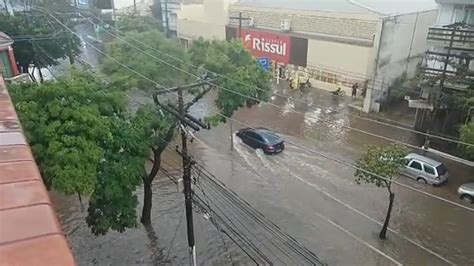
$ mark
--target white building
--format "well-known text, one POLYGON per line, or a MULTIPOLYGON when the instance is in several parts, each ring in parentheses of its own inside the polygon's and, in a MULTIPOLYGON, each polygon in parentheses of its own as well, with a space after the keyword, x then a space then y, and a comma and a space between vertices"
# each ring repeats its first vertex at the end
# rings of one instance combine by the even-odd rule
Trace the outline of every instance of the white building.
POLYGON ((427 38, 427 43, 430 47, 422 66, 424 77, 435 81, 434 85, 423 88, 423 92, 420 99, 409 100, 409 107, 417 108, 416 127, 421 130, 429 128, 433 129, 442 128, 442 131, 452 125, 464 122, 459 120, 462 115, 451 109, 457 109, 452 106, 438 105, 438 101, 442 95, 446 96, 455 92, 461 93, 467 90, 469 86, 474 80, 474 0, 435 0, 439 5, 439 11, 436 22, 430 27, 427 38), (468 70, 462 79, 454 80, 450 78, 458 75, 461 68, 463 71, 468 70), (436 118, 425 119, 431 115, 425 115, 434 109, 438 109, 436 118))

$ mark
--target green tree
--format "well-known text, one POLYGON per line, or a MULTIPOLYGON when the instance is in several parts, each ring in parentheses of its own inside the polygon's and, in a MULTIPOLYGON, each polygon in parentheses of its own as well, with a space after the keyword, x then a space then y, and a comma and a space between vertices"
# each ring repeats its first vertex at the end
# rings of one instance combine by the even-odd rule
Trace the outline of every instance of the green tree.
MULTIPOLYGON (((460 140, 464 142, 470 143, 474 143, 474 123, 471 122, 460 127, 460 140)), ((459 144, 458 147, 460 151, 465 158, 472 161, 474 160, 474 147, 462 144, 459 144)))
POLYGON ((391 145, 385 147, 369 146, 364 154, 356 161, 355 166, 360 169, 355 172, 355 180, 357 184, 366 183, 375 185, 378 187, 386 188, 389 196, 389 204, 385 220, 381 231, 379 235, 379 239, 386 239, 387 228, 388 228, 395 195, 391 188, 393 177, 398 174, 401 168, 405 165, 406 161, 404 158, 408 153, 407 149, 403 146, 395 145, 391 145), (384 177, 386 179, 381 179, 380 177, 384 177))
POLYGON ((72 72, 54 82, 45 82, 40 85, 35 83, 14 85, 9 88, 28 140, 45 182, 49 187, 67 194, 90 195, 87 221, 93 233, 104 234, 110 229, 120 231, 136 225, 136 210, 137 200, 134 191, 146 173, 144 165, 149 153, 149 136, 139 122, 139 118, 129 117, 125 111, 125 102, 121 93, 112 91, 95 76, 91 73, 72 70, 72 72))
MULTIPOLYGON (((259 66, 257 62, 248 52, 243 46, 241 42, 236 40, 228 41, 210 41, 199 39, 193 43, 193 45, 189 52, 191 61, 194 65, 199 66, 213 73, 217 73, 217 77, 220 77, 218 89, 218 95, 216 103, 222 113, 226 116, 231 116, 235 110, 241 107, 257 104, 261 100, 267 100, 271 89, 270 76, 259 66)), ((218 120, 225 121, 225 118, 220 115, 210 119, 214 121, 218 120)))
MULTIPOLYGON (((105 59, 102 68, 103 73, 110 77, 112 86, 126 90, 137 88, 151 94, 164 88, 157 88, 155 81, 166 88, 182 85, 198 79, 183 72, 199 74, 197 70, 189 65, 199 65, 210 71, 230 76, 234 80, 222 79, 221 84, 229 90, 258 99, 265 99, 270 88, 270 78, 257 64, 247 51, 237 42, 216 41, 212 42, 199 41, 196 48, 192 50, 190 54, 186 54, 183 48, 173 41, 166 39, 162 32, 154 30, 139 32, 134 30, 123 33, 121 38, 147 52, 141 52, 123 41, 117 40, 107 48, 108 54, 115 58, 123 64, 146 76, 146 79, 127 69, 111 59, 105 59), (239 83, 251 84, 250 88, 239 83), (178 69, 172 67, 168 64, 175 65, 178 69), (163 59, 170 64, 162 63, 163 59), (163 56, 162 52, 171 56, 163 56), (139 39, 141 43, 134 42, 139 39), (162 58, 160 60, 152 57, 162 58), (259 91, 255 87, 261 88, 259 91)), ((144 205, 142 211, 141 222, 146 225, 150 224, 152 197, 151 184, 160 168, 161 155, 173 137, 177 123, 174 117, 158 117, 153 109, 143 109, 138 116, 142 117, 143 125, 149 125, 150 140, 152 140, 151 149, 154 158, 152 168, 148 175, 143 179, 144 189, 144 205)), ((219 91, 215 103, 222 113, 229 116, 240 107, 254 105, 257 101, 251 100, 214 86, 219 91)), ((211 90, 212 86, 203 86, 206 87, 187 92, 194 94, 194 98, 185 105, 187 110, 207 93, 211 90)), ((222 117, 214 117, 214 122, 223 121, 222 117)))
MULTIPOLYGON (((159 56, 154 50, 155 49, 174 57, 186 60, 186 56, 184 49, 171 40, 166 39, 163 33, 153 29, 152 31, 140 32, 133 31, 124 33, 120 38, 127 42, 117 40, 107 47, 107 54, 124 64, 147 77, 146 79, 125 68, 114 60, 106 57, 101 67, 103 73, 108 75, 114 86, 126 90, 133 88, 137 88, 144 91, 151 92, 158 90, 155 82, 165 87, 175 86, 183 84, 188 80, 188 76, 164 63, 154 59, 129 45, 129 43, 148 53, 159 56), (149 49, 141 44, 133 40, 141 40, 139 41, 154 49, 149 49)), ((180 68, 186 69, 186 65, 167 58, 162 59, 180 68)))
POLYGON ((122 16, 118 19, 117 24, 117 29, 121 32, 144 32, 156 30, 162 30, 162 24, 151 16, 141 16, 133 14, 129 14, 122 16))
MULTIPOLYGON (((40 79, 42 80, 41 68, 58 64, 58 59, 66 59, 68 56, 72 64, 75 56, 79 53, 80 41, 77 37, 68 32, 54 21, 47 15, 41 12, 19 12, 14 16, 8 16, 0 13, 0 28, 15 40, 13 46, 16 58, 19 64, 21 72, 28 73, 29 65, 32 64, 39 69, 40 79)), ((64 23, 69 24, 69 19, 64 17, 59 17, 64 23)))

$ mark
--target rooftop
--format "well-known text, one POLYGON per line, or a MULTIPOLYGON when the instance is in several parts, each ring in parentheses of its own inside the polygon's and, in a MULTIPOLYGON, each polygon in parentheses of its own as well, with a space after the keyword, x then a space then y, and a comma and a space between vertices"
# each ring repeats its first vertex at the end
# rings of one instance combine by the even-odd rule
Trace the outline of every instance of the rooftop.
POLYGON ((331 11, 349 13, 374 13, 387 16, 390 15, 410 13, 428 10, 436 9, 437 7, 435 0, 241 0, 237 3, 240 5, 259 7, 306 10, 331 11))
POLYGON ((5 33, 1 31, 0 32, 0 46, 7 46, 13 44, 13 40, 5 33))

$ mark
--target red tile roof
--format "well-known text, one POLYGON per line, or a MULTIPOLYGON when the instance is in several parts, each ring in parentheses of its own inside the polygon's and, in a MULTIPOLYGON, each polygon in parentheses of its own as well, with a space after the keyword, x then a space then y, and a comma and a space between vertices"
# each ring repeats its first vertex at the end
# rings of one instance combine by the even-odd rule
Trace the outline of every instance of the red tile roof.
POLYGON ((64 266, 75 265, 74 258, 60 226, 39 172, 28 145, 22 132, 18 119, 2 78, 0 76, 0 265, 16 265, 20 266, 33 265, 64 266))

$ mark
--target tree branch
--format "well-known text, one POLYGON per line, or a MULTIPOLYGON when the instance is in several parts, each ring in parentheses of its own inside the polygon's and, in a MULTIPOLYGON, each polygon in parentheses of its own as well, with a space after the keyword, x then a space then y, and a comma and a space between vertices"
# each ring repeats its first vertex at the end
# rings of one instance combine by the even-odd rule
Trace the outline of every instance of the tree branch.
POLYGON ((206 88, 198 94, 195 96, 193 100, 185 104, 185 108, 184 106, 185 112, 186 112, 197 102, 207 94, 213 87, 214 86, 208 86, 210 87, 206 88))

